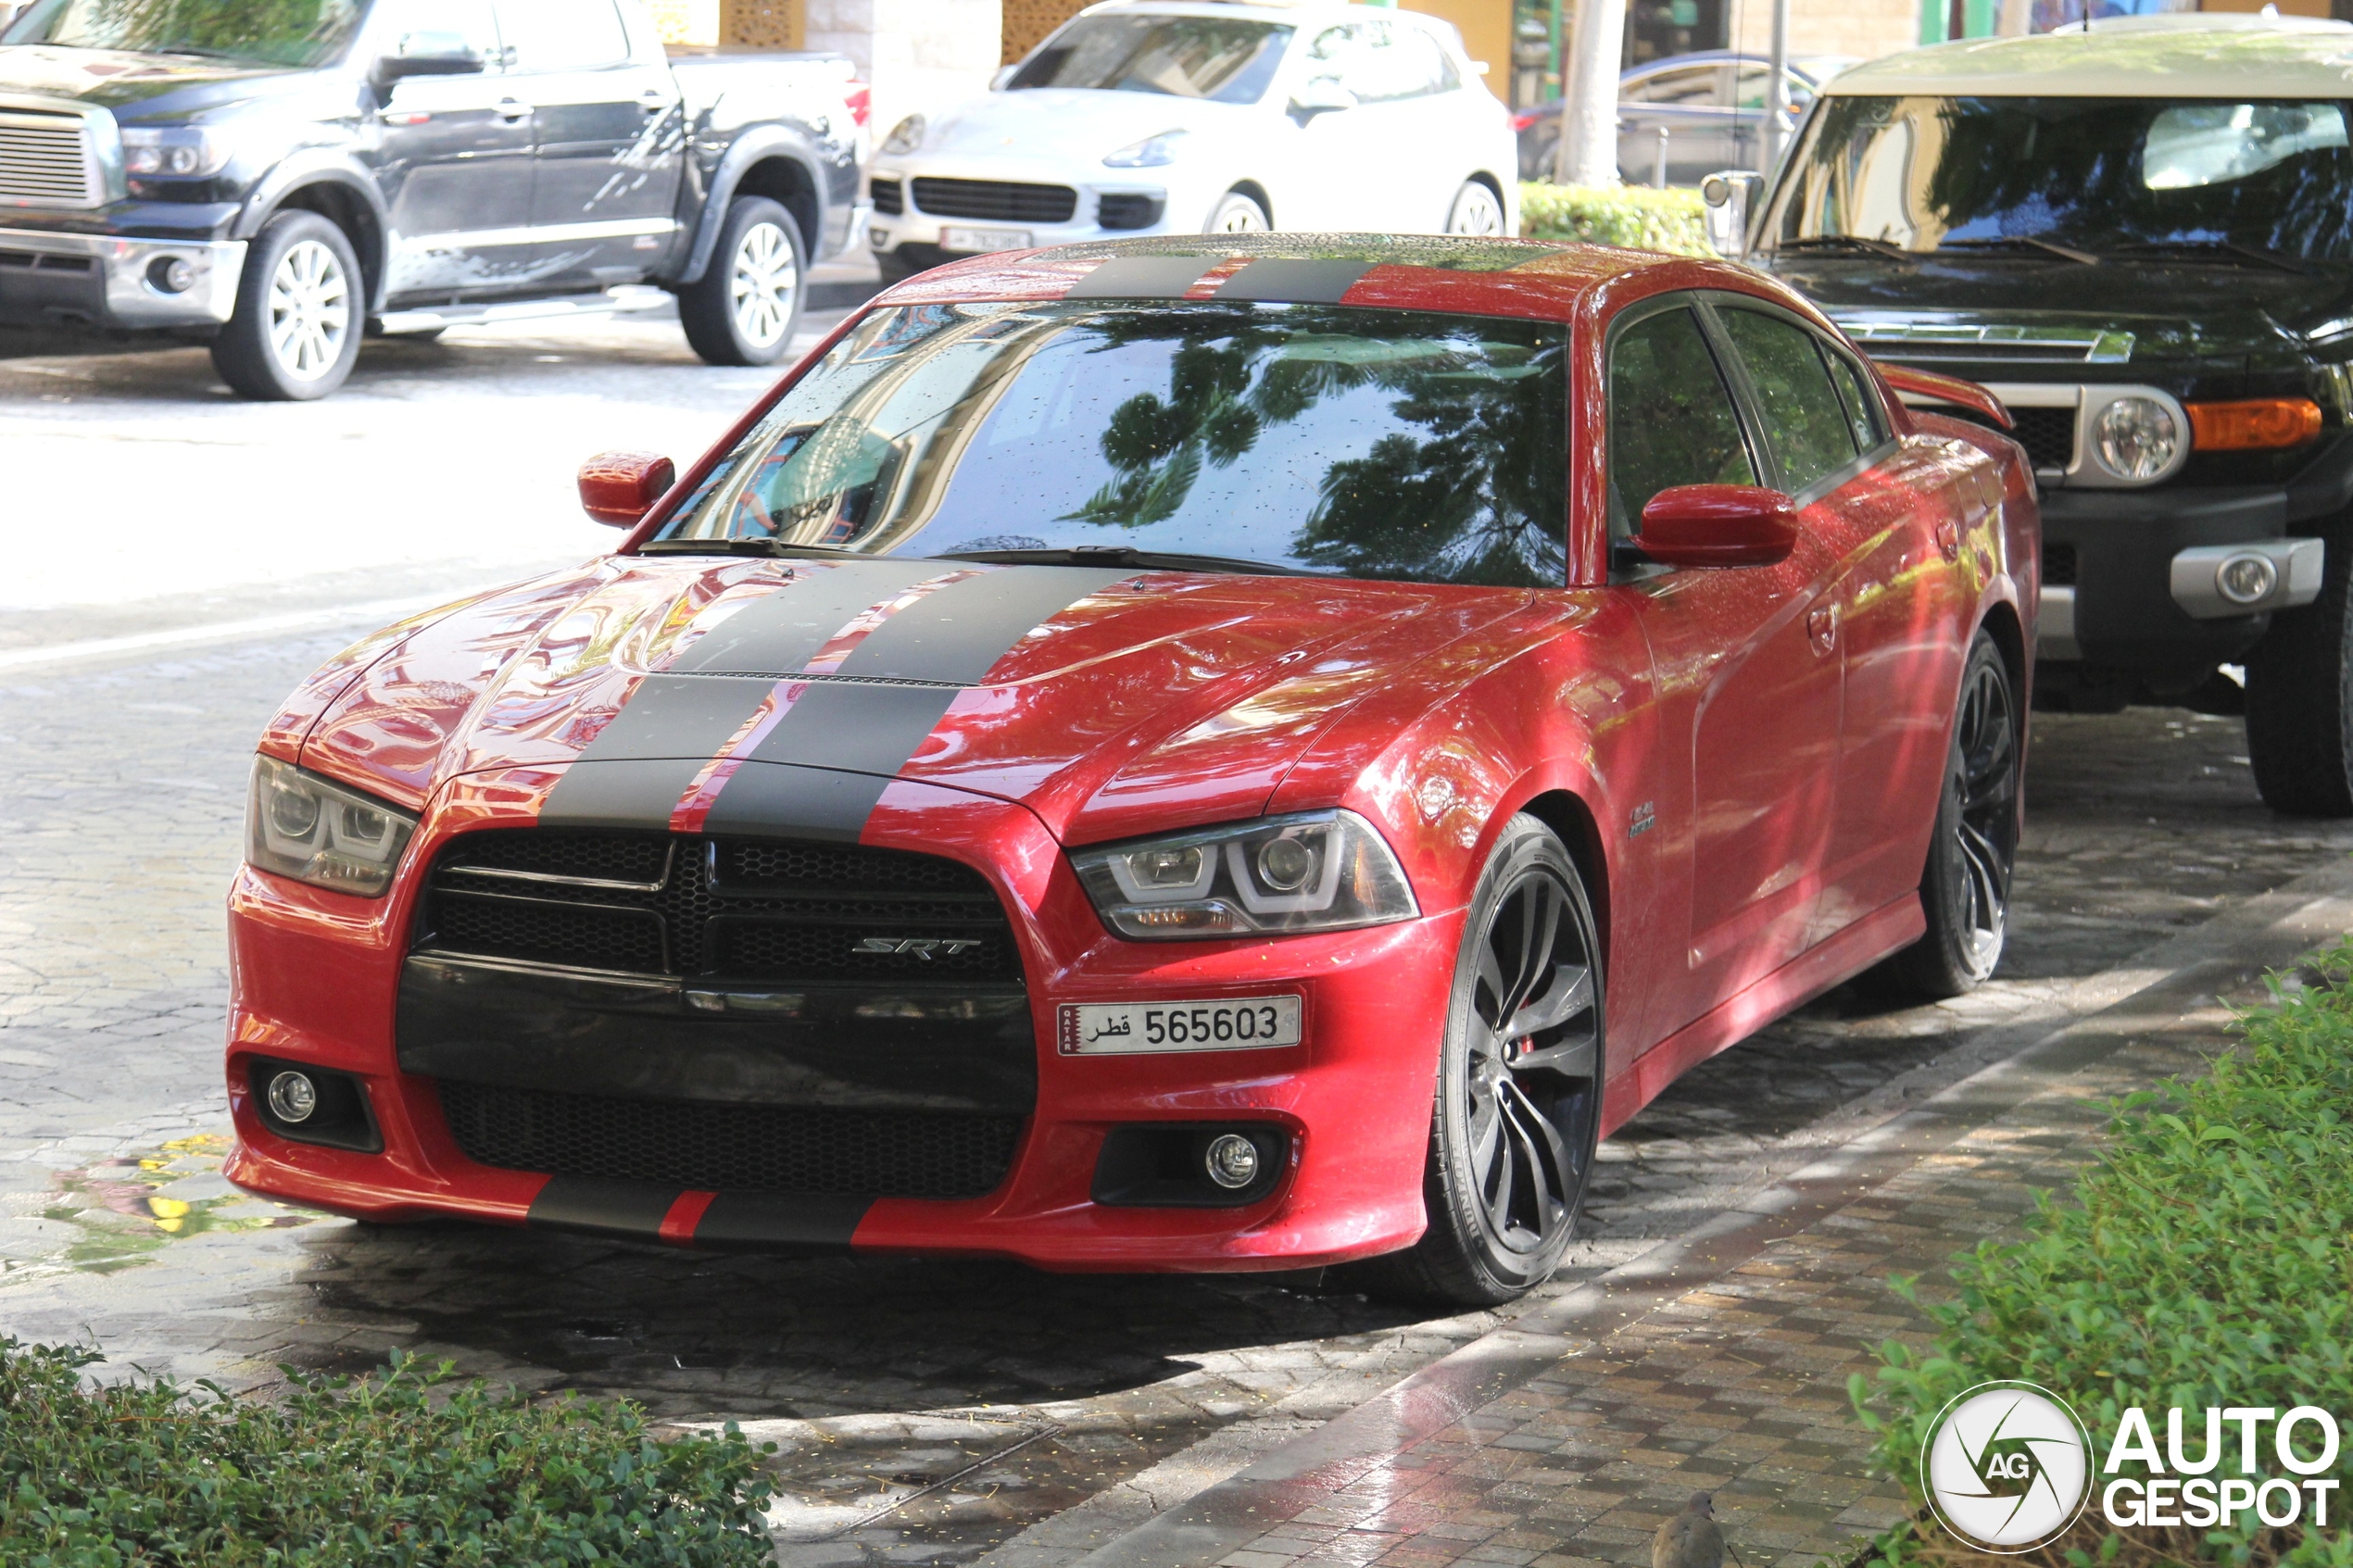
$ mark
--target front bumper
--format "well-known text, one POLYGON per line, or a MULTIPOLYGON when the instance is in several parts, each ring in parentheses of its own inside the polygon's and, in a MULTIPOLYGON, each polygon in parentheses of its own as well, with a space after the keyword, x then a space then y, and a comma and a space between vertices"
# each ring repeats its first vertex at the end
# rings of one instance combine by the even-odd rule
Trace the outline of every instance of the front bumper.
MULTIPOLYGON (((1132 178, 1076 178, 1055 169, 957 160, 926 165, 877 168, 870 175, 870 183, 896 193, 895 200, 879 201, 866 220, 865 242, 870 250, 925 267, 985 251, 1050 246, 1094 240, 1196 232, 1208 216, 1209 200, 1192 187, 1198 182, 1164 178, 1176 171, 1165 169, 1138 169, 1132 178), (957 216, 925 210, 915 193, 917 181, 933 180, 1069 188, 1076 196, 1066 220, 1050 221, 1016 217, 957 216), (986 245, 973 245, 975 236, 988 236, 986 245)), ((1114 177, 1122 172, 1104 169, 1093 172, 1114 177)))
POLYGON ((71 323, 132 330, 220 324, 233 315, 247 247, 245 242, 134 238, 0 228, 0 320, 31 324, 71 323), (174 261, 185 266, 184 287, 169 287, 166 273, 174 261))
MULTIPOLYGON (((986 1196, 954 1198, 686 1188, 477 1164, 461 1148, 440 1086, 470 1068, 403 1057, 396 1022, 417 997, 406 951, 427 865, 460 828, 528 825, 548 773, 463 777, 447 787, 412 842, 400 883, 384 901, 361 901, 243 870, 231 895, 230 923, 236 982, 227 1068, 239 1145, 227 1172, 241 1186, 294 1201, 386 1222, 444 1216, 582 1230, 672 1245, 802 1248, 1001 1256, 1056 1270, 1255 1270, 1314 1266, 1397 1249, 1419 1236, 1428 1114, 1460 911, 1365 931, 1251 943, 1139 944, 1106 935, 1053 841, 1026 809, 925 786, 898 784, 861 842, 964 860, 995 884, 1022 948, 1030 1072, 979 1071, 908 1035, 902 1047, 879 1022, 846 1028, 804 1054, 806 1088, 746 1073, 749 1040, 721 1010, 711 1016, 714 1039, 730 1039, 724 1084, 670 1071, 662 1060, 696 1025, 693 997, 643 1034, 644 1100, 909 1110, 922 1097, 961 1109, 1003 1110, 1018 1089, 1021 1126, 1005 1175, 986 1196), (1289 1140, 1289 1167, 1243 1207, 1140 1206, 1096 1200, 1106 1143, 1120 1127, 1214 1124, 1278 1129, 1289 1140), (1056 1024, 1063 1003, 1278 995, 1302 997, 1306 1036, 1298 1047, 1109 1056, 1065 1054, 1056 1024), (296 1063, 349 1074, 362 1086, 380 1152, 298 1142, 273 1128, 255 1097, 256 1063, 296 1063)), ((510 1080, 525 1068, 510 1047, 478 1076, 510 1080)), ((996 1026, 975 1019, 975 1050, 996 1026)))

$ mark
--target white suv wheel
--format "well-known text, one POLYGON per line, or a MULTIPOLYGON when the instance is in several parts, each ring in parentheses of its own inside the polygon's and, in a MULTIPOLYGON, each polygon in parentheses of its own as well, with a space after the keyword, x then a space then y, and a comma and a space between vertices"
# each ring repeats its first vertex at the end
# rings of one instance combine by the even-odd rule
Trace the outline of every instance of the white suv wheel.
POLYGON ((1479 181, 1465 182, 1454 197, 1444 232, 1453 235, 1502 236, 1506 232, 1506 220, 1503 205, 1491 187, 1479 181))

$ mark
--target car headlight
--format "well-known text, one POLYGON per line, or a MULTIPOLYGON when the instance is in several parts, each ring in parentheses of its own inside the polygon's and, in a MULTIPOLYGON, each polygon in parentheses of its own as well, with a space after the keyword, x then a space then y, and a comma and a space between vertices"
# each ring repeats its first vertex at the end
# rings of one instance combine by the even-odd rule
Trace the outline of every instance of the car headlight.
POLYGON ((2116 398, 2102 408, 2093 422, 2092 457, 2111 476, 2129 481, 2148 481, 2169 470, 2182 448, 2181 422, 2166 405, 2149 397, 2128 395, 2116 398))
POLYGON ((1175 162, 1178 144, 1189 132, 1179 129, 1158 133, 1107 155, 1101 160, 1104 166, 1114 168, 1143 168, 1166 166, 1175 162))
POLYGON ((256 758, 249 797, 246 859, 252 866, 318 886, 375 898, 387 891, 403 849, 417 826, 418 818, 393 806, 265 756, 256 758))
POLYGON ((172 127, 125 127, 120 132, 126 170, 130 175, 199 178, 217 173, 228 161, 231 150, 223 139, 199 126, 176 126, 172 127))
POLYGON ((1073 866, 1106 924, 1119 935, 1139 939, 1205 939, 1254 934, 1341 930, 1406 920, 1419 912, 1409 884, 1392 851, 1370 823, 1349 810, 1327 810, 1260 819, 1252 822, 1071 851, 1073 866))
POLYGON ((926 118, 919 113, 906 116, 895 125, 882 144, 882 152, 893 154, 912 154, 920 149, 926 128, 926 118))

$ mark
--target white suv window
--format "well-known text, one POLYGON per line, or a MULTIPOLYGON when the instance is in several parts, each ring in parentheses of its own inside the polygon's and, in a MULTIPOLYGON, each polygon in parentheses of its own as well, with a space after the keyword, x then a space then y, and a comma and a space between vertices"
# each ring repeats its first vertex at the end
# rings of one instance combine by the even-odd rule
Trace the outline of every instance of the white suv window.
POLYGON ((611 0, 497 0, 499 26, 510 65, 522 70, 543 72, 589 69, 625 63, 631 55, 627 37, 611 0))

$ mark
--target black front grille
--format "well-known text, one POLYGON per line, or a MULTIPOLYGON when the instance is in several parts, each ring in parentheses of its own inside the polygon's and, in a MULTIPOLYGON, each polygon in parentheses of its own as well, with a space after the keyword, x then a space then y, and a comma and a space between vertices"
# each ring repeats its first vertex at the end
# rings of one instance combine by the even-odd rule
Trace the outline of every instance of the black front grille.
POLYGON ((2043 583, 2045 586, 2074 586, 2077 583, 2078 563, 2076 546, 2072 544, 2046 542, 2043 548, 2043 583))
MULTIPOLYGON (((2071 465, 2074 455, 2076 411, 2071 408, 2026 407, 2008 407, 2015 427, 2005 433, 2024 447, 2032 465, 2038 470, 2054 469, 2065 470, 2071 465)), ((1927 411, 1998 430, 2000 425, 1989 416, 1972 408, 1938 404, 1930 407, 1927 411)))
POLYGON ((662 834, 501 829, 461 834, 445 851, 432 873, 417 943, 418 950, 646 974, 818 984, 943 981, 1019 984, 1022 971, 1010 923, 988 881, 969 866, 941 858, 864 847, 662 834))
POLYGON ((1107 193, 1099 198, 1099 224, 1106 230, 1138 230, 1149 227, 1159 221, 1164 209, 1164 198, 1152 194, 1138 193, 1107 193))
POLYGON ((1054 223, 1068 222, 1076 209, 1077 192, 1071 186, 1019 182, 919 177, 912 181, 915 205, 925 213, 945 217, 1054 223))
POLYGON ((880 215, 898 216, 904 211, 902 183, 895 179, 877 179, 870 181, 871 200, 875 212, 880 215))
POLYGON ((996 1189, 1010 1168, 1023 1119, 1013 1116, 876 1113, 815 1109, 632 1099, 485 1085, 443 1079, 438 1087, 447 1124, 464 1155, 479 1164, 560 1175, 630 1180, 695 1190, 748 1189, 780 1192, 937 1198, 975 1198, 996 1189))

